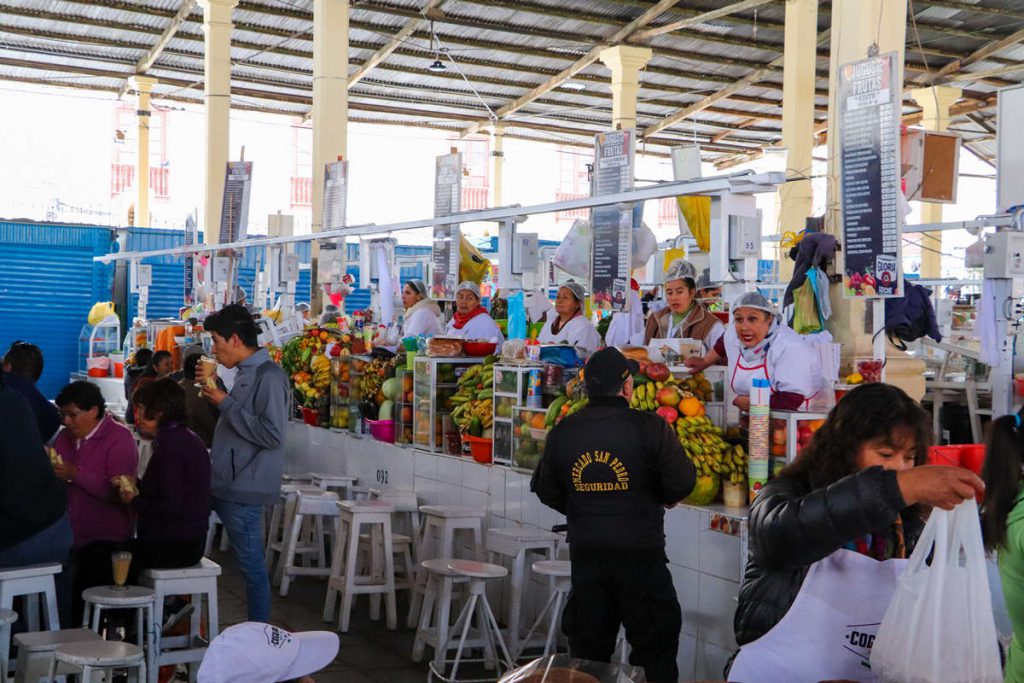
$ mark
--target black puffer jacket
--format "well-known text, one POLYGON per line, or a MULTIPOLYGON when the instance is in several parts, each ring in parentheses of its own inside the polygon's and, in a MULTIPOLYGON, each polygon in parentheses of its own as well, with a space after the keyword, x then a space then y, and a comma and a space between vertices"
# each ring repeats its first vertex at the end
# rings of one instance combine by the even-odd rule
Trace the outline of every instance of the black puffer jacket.
POLYGON ((899 489, 895 472, 874 467, 846 477, 826 487, 815 488, 808 479, 780 477, 768 483, 751 506, 749 521, 749 555, 734 622, 736 640, 741 646, 762 636, 779 622, 793 603, 811 564, 823 559, 850 542, 864 535, 887 528, 902 516, 907 554, 911 552, 923 527, 923 519, 916 508, 907 508, 899 489))

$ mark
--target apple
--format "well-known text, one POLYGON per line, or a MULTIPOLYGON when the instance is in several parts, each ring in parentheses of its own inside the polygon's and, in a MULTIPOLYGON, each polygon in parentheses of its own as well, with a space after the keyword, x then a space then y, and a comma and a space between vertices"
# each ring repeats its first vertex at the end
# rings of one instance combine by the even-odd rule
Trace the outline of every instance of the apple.
POLYGON ((658 391, 656 395, 656 401, 660 406, 673 407, 677 406, 681 399, 681 395, 676 388, 667 386, 658 391))
POLYGON ((678 413, 675 408, 668 406, 662 406, 656 409, 656 413, 665 419, 669 424, 673 424, 678 418, 678 413))

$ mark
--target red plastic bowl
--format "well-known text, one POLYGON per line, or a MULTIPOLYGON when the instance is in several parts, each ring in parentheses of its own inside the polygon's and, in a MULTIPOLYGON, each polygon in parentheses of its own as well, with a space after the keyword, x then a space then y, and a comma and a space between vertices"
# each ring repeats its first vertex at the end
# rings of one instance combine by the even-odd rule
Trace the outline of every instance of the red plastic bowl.
POLYGON ((302 407, 302 413, 304 424, 311 426, 319 426, 319 411, 306 407, 302 407))
POLYGON ((388 443, 394 443, 395 439, 395 424, 394 420, 366 420, 371 436, 376 440, 388 443))
POLYGON ((466 341, 463 347, 463 351, 467 356, 476 357, 483 357, 493 354, 496 350, 497 344, 492 342, 478 341, 466 341))
POLYGON ((462 439, 470 444, 471 455, 476 462, 483 464, 488 464, 492 463, 492 450, 493 440, 488 438, 473 437, 468 435, 463 435, 462 439))

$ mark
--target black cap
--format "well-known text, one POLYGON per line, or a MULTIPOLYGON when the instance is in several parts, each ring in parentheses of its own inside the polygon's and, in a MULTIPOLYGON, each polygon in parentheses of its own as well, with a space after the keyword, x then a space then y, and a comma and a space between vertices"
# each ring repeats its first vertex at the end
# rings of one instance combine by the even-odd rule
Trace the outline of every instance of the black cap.
POLYGON ((617 348, 607 347, 596 352, 587 363, 584 370, 587 393, 592 396, 611 395, 617 393, 629 376, 639 371, 639 364, 635 361, 627 358, 617 348))

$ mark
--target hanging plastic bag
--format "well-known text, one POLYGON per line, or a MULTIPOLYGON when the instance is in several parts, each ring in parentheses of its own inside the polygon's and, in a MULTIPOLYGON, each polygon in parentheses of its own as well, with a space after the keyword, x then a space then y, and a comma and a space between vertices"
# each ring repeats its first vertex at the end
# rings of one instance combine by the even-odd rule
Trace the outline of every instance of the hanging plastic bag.
POLYGON ((822 331, 823 325, 820 316, 815 294, 814 280, 807 278, 804 283, 793 292, 794 308, 792 328, 800 334, 812 334, 822 331))
POLYGON ((577 218, 556 251, 553 260, 554 265, 560 269, 576 277, 589 278, 592 246, 593 240, 591 228, 589 221, 577 218))
POLYGON ((88 324, 94 326, 98 325, 111 316, 116 316, 115 309, 113 302, 98 302, 94 304, 89 313, 87 319, 88 324))
POLYGON ((710 253, 710 229, 711 197, 705 196, 683 196, 676 198, 679 209, 697 243, 698 248, 703 252, 710 253))
POLYGON ((648 261, 658 249, 657 238, 653 231, 645 224, 640 224, 640 227, 634 227, 632 235, 632 247, 631 270, 635 270, 645 267, 648 261))
POLYGON ((527 335, 526 313, 524 303, 524 295, 522 291, 518 291, 507 298, 508 313, 507 336, 508 339, 525 339, 527 335))
POLYGON ((465 236, 460 236, 460 254, 459 281, 470 281, 480 284, 489 270, 491 265, 490 261, 484 257, 482 253, 467 240, 465 236))
POLYGON ((878 630, 870 656, 872 671, 885 683, 1000 683, 1003 679, 976 501, 971 498, 951 511, 933 510, 878 630), (931 554, 931 564, 925 564, 931 554))

